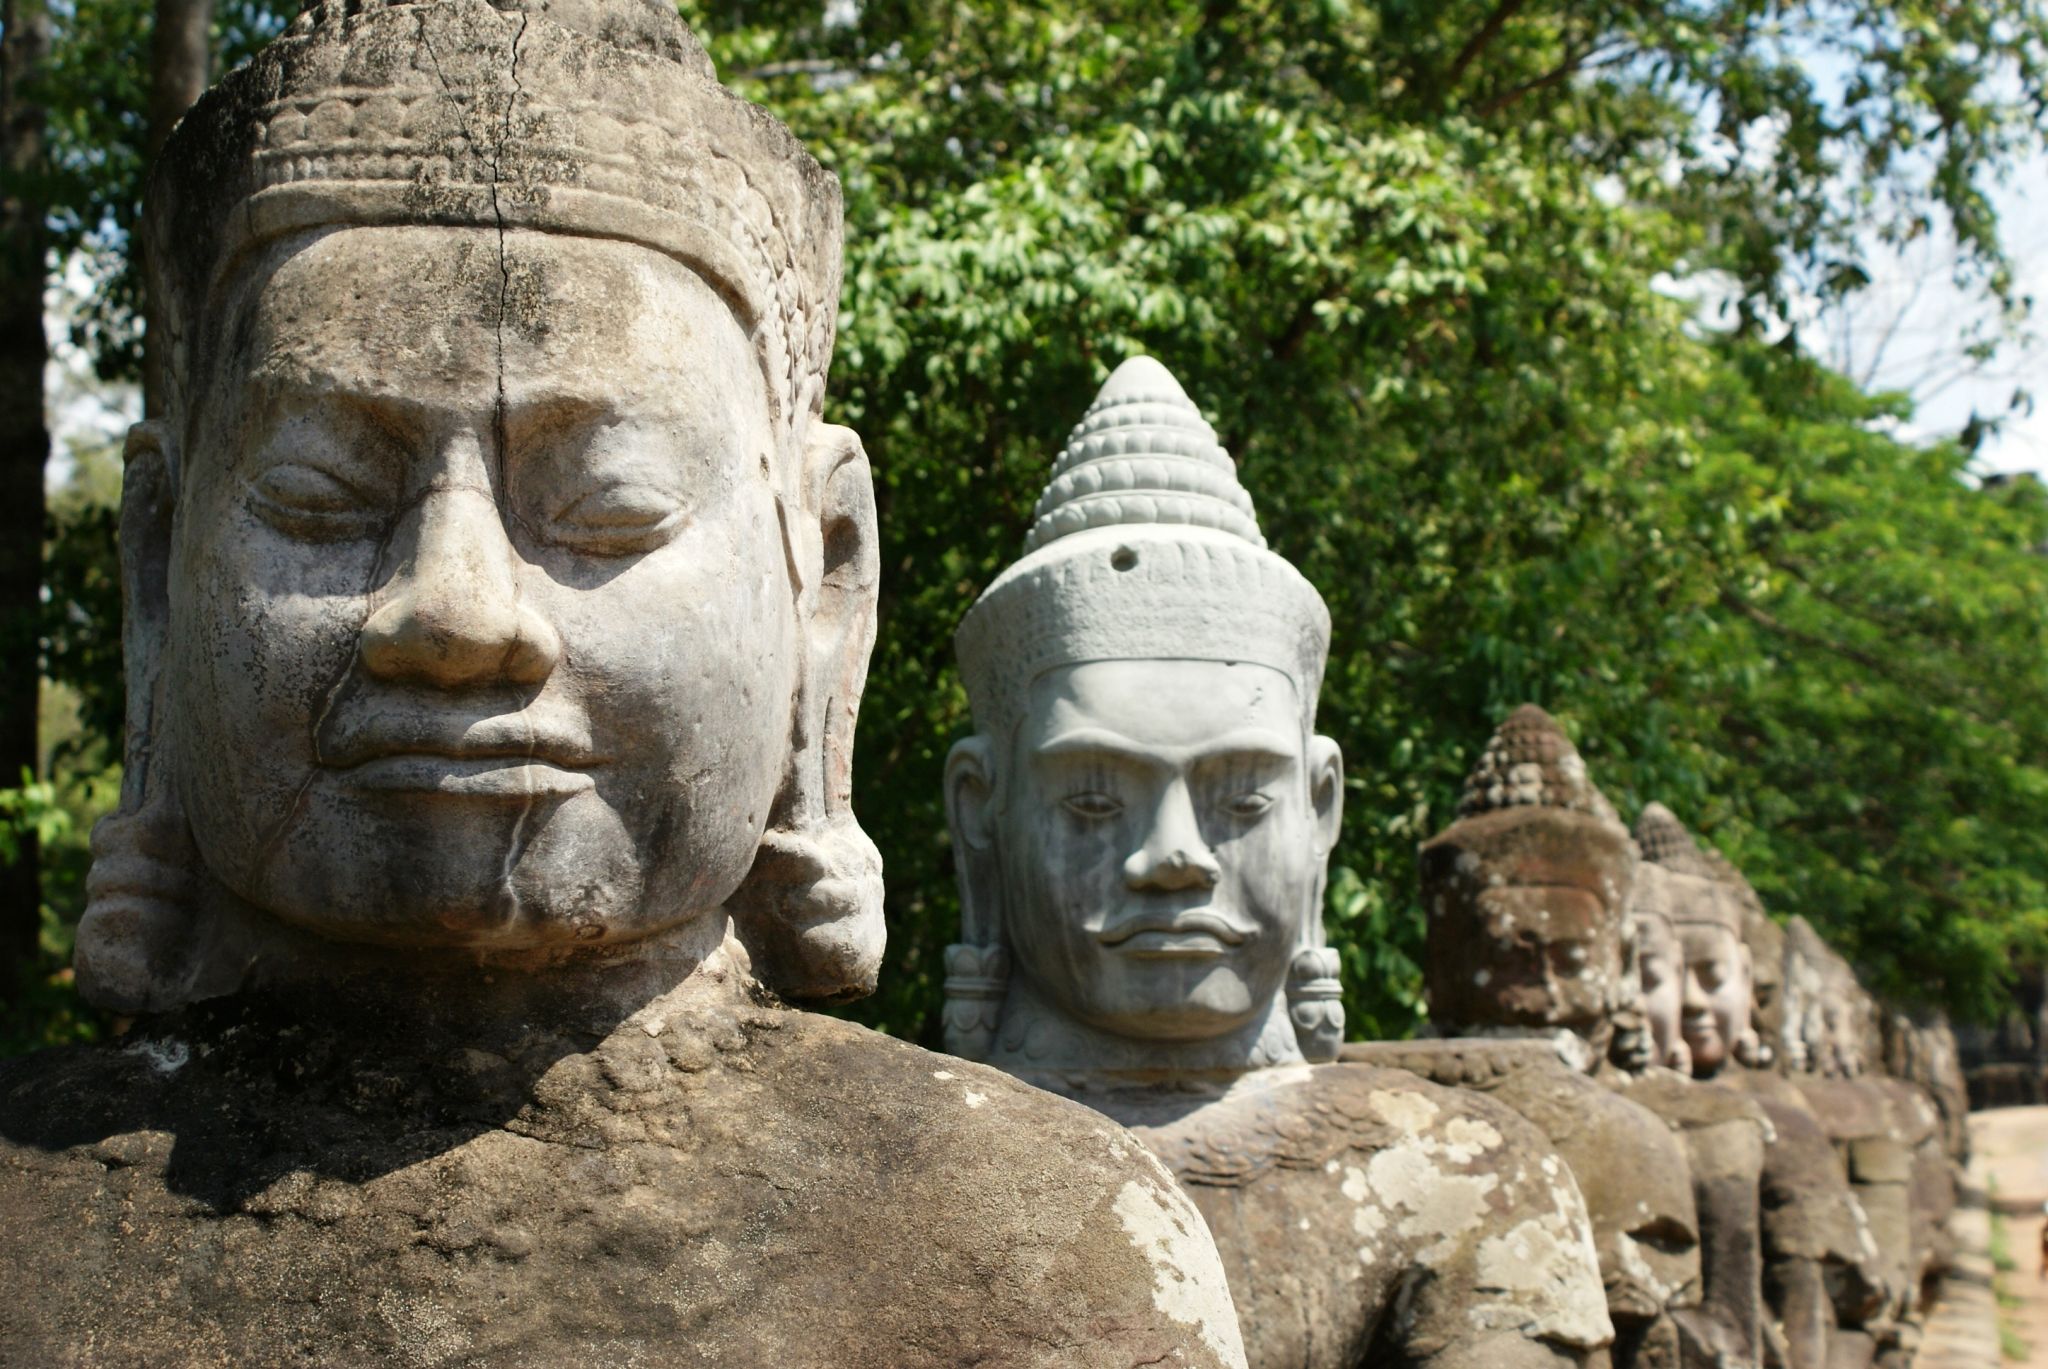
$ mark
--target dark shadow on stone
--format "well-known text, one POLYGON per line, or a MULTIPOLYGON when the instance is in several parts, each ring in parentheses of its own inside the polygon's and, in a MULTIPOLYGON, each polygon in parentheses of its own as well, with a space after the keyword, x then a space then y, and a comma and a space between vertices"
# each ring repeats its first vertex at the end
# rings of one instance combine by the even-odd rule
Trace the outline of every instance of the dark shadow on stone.
POLYGON ((537 1119, 546 1111, 537 1096, 544 1076, 565 1058, 594 1052, 607 1036, 602 1022, 580 1021, 572 1028, 490 1024, 461 1034, 380 1013, 333 1010, 310 1016, 302 1007, 245 993, 143 1021, 118 1044, 48 1050, 0 1064, 0 1139, 50 1152, 88 1146, 109 1170, 133 1162, 120 1138, 148 1132, 172 1138, 164 1180, 169 1191, 223 1213, 242 1209, 249 1199, 294 1171, 359 1184, 448 1152, 487 1130, 521 1128, 521 1116, 537 1119))

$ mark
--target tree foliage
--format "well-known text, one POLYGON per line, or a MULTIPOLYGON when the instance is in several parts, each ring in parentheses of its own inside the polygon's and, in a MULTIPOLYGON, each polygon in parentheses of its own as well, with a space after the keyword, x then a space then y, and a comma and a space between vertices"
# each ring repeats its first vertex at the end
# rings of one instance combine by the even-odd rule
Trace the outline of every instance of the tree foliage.
MULTIPOLYGON (((2039 132, 2048 77, 2048 21, 2035 0, 1631 0, 1280 0, 993 4, 874 0, 827 17, 814 0, 684 0, 727 80, 787 119, 846 185, 848 257, 829 415, 861 431, 875 466, 884 542, 883 617, 860 728, 855 805, 886 855, 892 941, 881 993, 855 1013, 903 1035, 933 1034, 942 949, 958 924, 939 782, 945 751, 969 726, 949 639, 968 603, 1015 553, 1053 453, 1107 371, 1130 352, 1155 352, 1178 374, 1238 459, 1270 540, 1323 590, 1337 634, 1320 719, 1348 757, 1347 813, 1329 896, 1358 1032, 1402 1034, 1417 1018, 1415 844, 1447 820, 1458 784, 1497 719, 1532 698, 1570 722, 1598 778, 1626 811, 1658 797, 1732 852, 1774 907, 1824 926, 1886 986, 1968 1011, 1988 1009, 2010 955, 2048 948, 2048 706, 2039 669, 2048 621, 2048 499, 2027 483, 1980 491, 1963 449, 1896 439, 1897 408, 1812 364, 1782 327, 1795 289, 1853 290, 1872 244, 1949 223, 1980 288, 2010 290, 2002 244, 1981 188, 2039 132), (1712 272, 1740 304, 1735 330, 1706 333, 1666 284, 1712 272)), ((65 125, 81 187, 70 222, 99 234, 112 282, 133 214, 139 99, 80 49, 72 76, 106 98, 65 125)), ((106 51, 140 52, 133 0, 80 0, 106 51)), ((127 366, 131 297, 104 293, 102 358, 127 366)), ((247 43, 274 15, 227 11, 223 40, 247 43)), ((63 660, 98 660, 73 634, 63 660)))

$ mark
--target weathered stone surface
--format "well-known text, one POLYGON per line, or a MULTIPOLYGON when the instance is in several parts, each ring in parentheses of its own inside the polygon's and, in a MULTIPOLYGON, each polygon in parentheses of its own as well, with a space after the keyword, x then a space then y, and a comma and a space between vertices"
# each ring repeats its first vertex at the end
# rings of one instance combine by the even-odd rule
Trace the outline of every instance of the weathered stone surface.
MULTIPOLYGON (((1685 950, 1685 1007, 1682 1024, 1696 1075, 1713 1082, 1706 1089, 1737 1090, 1755 1099, 1769 1139, 1759 1159, 1761 1290, 1784 1362, 1796 1369, 1821 1369, 1861 1354, 1861 1327, 1882 1308, 1885 1291, 1879 1253, 1842 1161, 1800 1094, 1778 1077, 1750 1068, 1771 1057, 1750 1020, 1759 999, 1755 941, 1769 948, 1782 943, 1746 880, 1718 853, 1699 845, 1671 811, 1656 803, 1646 806, 1636 830, 1642 850, 1664 866, 1671 910, 1685 950)), ((1770 987, 1763 996, 1775 1005, 1783 965, 1767 963, 1762 977, 1770 987)), ((1697 1140, 1691 1148, 1697 1165, 1726 1164, 1697 1140)), ((1724 1200, 1732 1211, 1739 1204, 1732 1179, 1724 1200)))
POLYGON ((1319 926, 1325 863, 1337 833, 1343 785, 1336 744, 1314 733, 1314 710, 1330 629, 1320 595, 1264 544, 1227 454, 1163 366, 1140 358, 1118 367, 1059 459, 1022 560, 999 575, 964 621, 956 640, 978 730, 948 760, 948 808, 963 896, 963 943, 948 950, 948 1044, 1129 1123, 1196 1199, 1221 1250, 1252 1364, 1278 1369, 1395 1365, 1513 1369, 1589 1362, 1612 1337, 1584 1210, 1568 1171, 1529 1125, 1490 1101, 1444 1090, 1397 1071, 1324 1063, 1341 1037, 1334 959, 1319 926))
POLYGON ((1704 1357, 1752 1364, 1765 1358, 1763 1221, 1759 1210, 1769 1123, 1755 1101, 1733 1089, 1656 1068, 1640 1075, 1610 1075, 1611 1086, 1673 1127, 1683 1142, 1700 1226, 1703 1297, 1699 1316, 1688 1324, 1704 1357))
POLYGON ((1636 862, 1629 835, 1586 772, 1584 762, 1552 718, 1534 705, 1523 705, 1502 724, 1468 779, 1456 822, 1422 845, 1419 857, 1422 897, 1429 918, 1424 972, 1432 1020, 1446 1037, 1507 1028, 1570 1034, 1585 1043, 1589 1065, 1607 1057, 1618 1013, 1639 1000, 1627 908, 1636 862))
POLYGON ((1428 929, 1426 971, 1433 1030, 1449 1040, 1433 1067, 1461 1058, 1482 1062, 1491 1043, 1467 1038, 1524 1038, 1519 1051, 1476 1071, 1502 1080, 1488 1087, 1537 1123, 1564 1154, 1588 1201, 1617 1332, 1617 1359, 1625 1365, 1673 1362, 1675 1354, 1754 1353, 1733 1312, 1714 1324, 1714 1271, 1699 1262, 1717 1215, 1701 1208, 1674 1120, 1614 1094, 1610 1055, 1645 1064, 1656 1039, 1656 1023, 1645 1021, 1634 912, 1669 911, 1662 882, 1637 899, 1635 845, 1557 722, 1537 707, 1524 705, 1501 725, 1469 777, 1456 821, 1421 847, 1419 865, 1428 929), (1644 1273, 1641 1252, 1654 1244, 1666 1253, 1666 1269, 1644 1273))
POLYGON ((1198 1213, 1147 1151, 1104 1119, 987 1072, 777 1005, 752 974, 789 998, 842 998, 871 988, 882 945, 880 863, 849 809, 852 734, 874 628, 878 566, 871 477, 857 437, 821 419, 840 273, 839 187, 772 117, 725 92, 672 8, 651 0, 334 2, 316 5, 183 120, 153 181, 145 236, 171 357, 167 413, 132 434, 122 516, 129 742, 121 811, 99 829, 77 970, 96 1002, 146 1017, 131 1046, 34 1057, 0 1069, 0 1271, 47 1292, 0 1311, 0 1359, 20 1363, 1242 1364, 1226 1282, 1198 1213))
POLYGON ((37 1293, 0 1308, 0 1362, 16 1364, 342 1364, 551 1366, 598 1363, 795 1366, 1238 1364, 1226 1287, 1192 1205, 1128 1134, 1099 1116, 989 1070, 894 1042, 845 1023, 755 1000, 742 977, 699 973, 610 1032, 504 1021, 486 1030, 383 1016, 310 1020, 298 1004, 222 998, 155 1021, 125 1049, 52 1052, 0 1066, 0 1279, 37 1293))
POLYGON ((1849 1185, 1846 1167, 1804 1094, 1780 1073, 1736 1067, 1723 1072, 1719 1081, 1751 1093, 1771 1123, 1771 1139, 1765 1151, 1761 1200, 1765 1265, 1764 1292, 1787 1348, 1787 1363, 1797 1369, 1841 1363, 1852 1352, 1834 1346, 1855 1346, 1857 1330, 1881 1312, 1886 1297, 1881 1254, 1861 1202, 1849 1185))
POLYGON ((1437 1083, 1490 1096, 1528 1120, 1549 1140, 1574 1176, 1589 1213, 1606 1301, 1616 1329, 1615 1363, 1658 1367, 1678 1364, 1677 1312, 1699 1306, 1702 1291, 1698 1220, 1684 1143, 1661 1118, 1562 1060, 1552 1043, 1538 1039, 1458 1039, 1346 1044, 1340 1060, 1414 1072, 1437 1083))
POLYGON ((1404 1071, 1343 1064, 1265 1068, 1213 1087, 1077 1085, 1071 1095, 1129 1125, 1173 1171, 1204 1214, 1224 1260, 1253 1364, 1532 1366, 1577 1362, 1612 1336, 1582 1202, 1568 1170, 1530 1124, 1504 1106, 1423 1083, 1404 1071))

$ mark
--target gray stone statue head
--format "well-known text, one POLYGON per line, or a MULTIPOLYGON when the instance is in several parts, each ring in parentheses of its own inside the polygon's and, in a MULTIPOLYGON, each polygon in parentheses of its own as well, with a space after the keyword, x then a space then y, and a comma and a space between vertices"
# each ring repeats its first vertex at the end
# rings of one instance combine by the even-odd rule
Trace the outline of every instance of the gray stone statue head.
POLYGON ((948 757, 947 802, 963 904, 962 942, 948 950, 947 1048, 982 1059, 1007 1043, 1024 1066, 1041 1054, 1024 1036, 1072 1030, 1121 1060, 1143 1064, 1175 1046, 1264 1038, 1245 1058, 1333 1058, 1342 1035, 1335 953, 1323 944, 1320 912, 1327 858, 1339 830, 1342 763, 1335 743, 1314 733, 1315 708, 1329 643, 1329 615, 1314 587, 1264 544, 1251 505, 1214 433, 1163 365, 1140 356, 1116 369, 1060 454, 1021 559, 993 581, 965 618, 955 640, 977 730, 948 757), (1286 993, 1293 1017, 1275 1013, 1286 993))
POLYGON ((1760 1043, 1752 1026, 1752 955, 1745 939, 1743 903, 1678 818, 1663 804, 1652 802, 1639 817, 1635 835, 1646 860, 1662 868, 1670 919, 1677 933, 1682 959, 1681 1030, 1695 1075, 1711 1076, 1732 1061, 1754 1065, 1762 1059, 1760 1043))
POLYGON ((155 170, 143 235, 169 354, 166 412, 130 435, 122 524, 129 720, 124 800, 99 831, 77 966, 87 995, 119 1010, 159 1009, 233 988, 264 955, 223 926, 289 928, 297 946, 368 946, 532 968, 607 956, 730 912, 763 977, 793 996, 843 997, 871 986, 881 947, 879 859, 849 809, 850 743, 873 630, 877 563, 871 481, 857 437, 820 419, 841 265, 839 186, 776 120, 723 90, 698 43, 659 0, 323 2, 192 109, 155 170))

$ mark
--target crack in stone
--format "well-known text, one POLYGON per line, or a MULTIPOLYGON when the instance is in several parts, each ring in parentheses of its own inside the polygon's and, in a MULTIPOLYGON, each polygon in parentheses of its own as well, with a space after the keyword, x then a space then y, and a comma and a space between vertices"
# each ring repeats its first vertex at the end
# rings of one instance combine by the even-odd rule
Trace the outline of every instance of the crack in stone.
MULTIPOLYGON (((508 504, 505 496, 508 467, 508 427, 506 387, 505 325, 512 292, 506 223, 499 195, 505 153, 513 135, 513 113, 523 92, 519 77, 520 48, 530 17, 522 9, 511 46, 508 78, 512 87, 500 123, 498 139, 489 162, 491 203, 497 230, 501 284, 495 325, 497 352, 497 383, 494 456, 501 517, 508 504)), ((538 797, 529 788, 506 846, 499 877, 502 894, 509 904, 508 921, 516 924, 520 916, 520 900, 512 877, 538 797)), ((520 580, 515 572, 512 583, 514 621, 500 669, 501 678, 506 678, 519 644, 519 610, 520 580)), ((530 716, 514 691, 513 699, 526 723, 526 745, 528 766, 536 761, 537 741, 530 716)))
MULTIPOLYGON (((508 423, 506 419, 506 314, 512 305, 512 259, 506 248, 506 216, 498 195, 498 185, 504 176, 504 156, 512 138, 512 114, 524 92, 518 81, 518 47, 526 35, 527 10, 520 10, 518 29, 512 36, 512 63, 507 73, 513 86, 498 127, 498 144, 492 153, 492 216, 498 223, 498 397, 496 456, 500 517, 511 507, 506 497, 506 472, 508 468, 508 423)), ((506 854, 498 872, 498 882, 510 907, 508 921, 519 922, 518 890, 511 876, 526 839, 526 826, 538 796, 528 789, 506 844, 506 854)), ((515 571, 512 577, 512 635, 500 666, 500 678, 508 678, 514 654, 518 651, 520 580, 515 571)), ((526 763, 536 762, 539 742, 516 690, 512 700, 526 721, 526 763)))
MULTIPOLYGON (((513 115, 524 90, 519 79, 520 48, 531 16, 521 9, 510 47, 507 76, 511 87, 494 140, 479 140, 470 118, 470 108, 449 83, 423 17, 419 36, 443 88, 461 109, 462 135, 483 160, 498 246, 500 289, 493 321, 496 351, 496 388, 492 461, 495 478, 495 502, 501 516, 516 519, 505 500, 508 438, 505 325, 512 294, 512 275, 507 244, 507 225, 500 193, 506 150, 513 137, 513 115)), ((529 790, 508 840, 499 874, 501 892, 509 904, 509 922, 516 922, 521 912, 512 876, 538 795, 529 790)), ((504 678, 519 647, 517 619, 521 580, 513 575, 514 629, 500 664, 500 677, 504 678)), ((526 754, 529 765, 537 760, 538 740, 518 690, 512 690, 510 702, 526 724, 526 754)))

